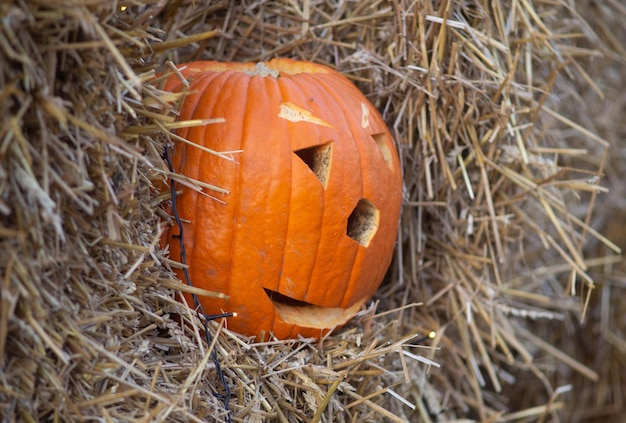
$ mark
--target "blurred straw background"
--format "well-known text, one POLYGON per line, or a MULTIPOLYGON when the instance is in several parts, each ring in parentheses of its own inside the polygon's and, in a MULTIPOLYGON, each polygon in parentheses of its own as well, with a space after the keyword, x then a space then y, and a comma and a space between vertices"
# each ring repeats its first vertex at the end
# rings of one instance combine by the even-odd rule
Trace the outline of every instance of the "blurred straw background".
POLYGON ((618 1, 483 1, 385 0, 165 1, 11 0, 0 3, 0 379, 0 415, 4 421, 215 421, 346 422, 350 421, 619 422, 626 413, 626 268, 620 254, 626 246, 626 90, 626 8, 618 1), (405 192, 403 216, 395 260, 376 298, 347 327, 318 342, 308 340, 255 343, 214 324, 209 345, 193 329, 199 322, 173 295, 181 287, 158 243, 165 224, 161 207, 167 200, 157 189, 167 177, 161 153, 175 127, 177 98, 158 89, 155 76, 188 60, 263 61, 279 55, 331 65, 352 79, 380 110, 396 138, 404 168, 405 192), (224 376, 222 381, 209 352, 215 351, 224 376), (224 401, 224 382, 230 389, 229 401, 224 401))

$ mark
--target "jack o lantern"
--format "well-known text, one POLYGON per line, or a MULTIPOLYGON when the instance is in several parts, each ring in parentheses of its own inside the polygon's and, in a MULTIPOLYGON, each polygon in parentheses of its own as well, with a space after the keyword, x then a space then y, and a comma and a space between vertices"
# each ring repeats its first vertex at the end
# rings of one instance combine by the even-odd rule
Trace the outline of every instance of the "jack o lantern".
MULTIPOLYGON (((280 339, 298 336, 319 337, 332 328, 345 324, 373 294, 380 284, 391 261, 400 212, 402 183, 400 164, 390 133, 379 114, 366 98, 347 78, 326 66, 286 59, 275 59, 265 63, 192 62, 181 66, 180 72, 188 81, 188 94, 181 105, 180 120, 221 118, 219 122, 179 130, 178 135, 204 148, 178 141, 169 152, 175 171, 190 178, 220 186, 228 190, 227 194, 206 194, 184 186, 176 197, 177 211, 184 226, 184 242, 190 279, 193 285, 228 295, 229 299, 199 298, 205 313, 237 312, 237 316, 227 320, 228 329, 267 340, 270 332, 280 339), (234 152, 230 159, 210 153, 207 149, 234 152)), ((171 259, 180 260, 179 234, 175 225, 165 234, 164 242, 169 244, 171 259)), ((176 92, 185 89, 179 78, 173 75, 166 81, 165 90, 176 92)))

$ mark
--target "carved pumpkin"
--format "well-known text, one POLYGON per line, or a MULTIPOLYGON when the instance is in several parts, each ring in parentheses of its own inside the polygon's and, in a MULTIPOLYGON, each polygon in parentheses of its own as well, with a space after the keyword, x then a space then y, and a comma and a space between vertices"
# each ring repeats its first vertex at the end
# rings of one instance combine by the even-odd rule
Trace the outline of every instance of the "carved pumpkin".
MULTIPOLYGON (((236 312, 238 316, 227 320, 228 329, 267 340, 270 331, 280 339, 299 335, 318 337, 329 329, 347 322, 373 294, 381 282, 391 261, 401 206, 401 169, 392 138, 380 115, 360 91, 345 77, 325 66, 286 59, 275 59, 262 64, 244 63, 194 62, 181 66, 181 73, 189 82, 189 93, 181 107, 179 120, 224 118, 223 122, 179 130, 178 135, 199 145, 218 151, 239 151, 229 160, 180 141, 170 151, 175 171, 194 179, 228 189, 228 194, 200 193, 184 186, 176 199, 178 212, 184 224, 184 242, 191 281, 194 285, 229 295, 229 300, 200 297, 205 313, 236 312)), ((173 259, 179 260, 178 230, 173 226, 165 236, 173 259)), ((166 90, 178 92, 184 88, 179 78, 171 76, 166 83, 166 90)))

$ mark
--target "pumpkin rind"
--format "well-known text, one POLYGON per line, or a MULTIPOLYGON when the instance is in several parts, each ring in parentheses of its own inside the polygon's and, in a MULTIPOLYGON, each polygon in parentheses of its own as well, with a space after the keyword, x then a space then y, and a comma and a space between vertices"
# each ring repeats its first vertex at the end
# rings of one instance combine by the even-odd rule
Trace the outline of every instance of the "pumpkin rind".
MULTIPOLYGON (((229 295, 229 301, 200 297, 205 313, 237 312, 238 316, 228 320, 228 328, 241 333, 262 337, 272 331, 279 339, 300 335, 318 337, 333 326, 345 323, 377 289, 391 261, 401 205, 402 183, 400 165, 391 135, 379 114, 360 91, 345 77, 325 66, 286 59, 275 59, 259 67, 251 63, 192 62, 181 67, 181 73, 190 80, 189 92, 180 109, 180 120, 224 118, 224 122, 181 129, 177 135, 216 151, 240 151, 230 160, 178 142, 170 152, 175 171, 192 178, 223 187, 230 192, 224 195, 212 193, 219 201, 185 187, 177 198, 178 212, 184 223, 184 240, 191 281, 194 285, 229 295), (291 312, 304 316, 297 324, 285 322, 268 294, 315 306, 292 307, 291 312), (318 314, 341 315, 339 319, 309 318, 311 326, 304 325, 311 310, 318 314)), ((178 230, 174 226, 166 234, 165 241, 170 247, 171 258, 179 260, 178 230)), ((180 91, 184 85, 173 75, 166 83, 165 90, 180 91)))

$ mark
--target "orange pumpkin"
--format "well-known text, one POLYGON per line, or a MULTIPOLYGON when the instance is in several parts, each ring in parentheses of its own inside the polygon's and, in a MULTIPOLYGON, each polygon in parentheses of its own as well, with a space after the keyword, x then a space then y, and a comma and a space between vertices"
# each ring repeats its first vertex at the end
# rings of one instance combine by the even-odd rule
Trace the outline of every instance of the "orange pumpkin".
MULTIPOLYGON (((402 184, 400 164, 390 133, 379 114, 366 98, 347 78, 326 66, 286 59, 275 59, 265 63, 191 62, 180 67, 181 73, 189 82, 189 94, 181 105, 180 120, 223 118, 223 122, 179 130, 179 135, 199 145, 218 151, 241 151, 230 160, 185 143, 176 143, 170 154, 175 171, 194 179, 226 188, 230 193, 207 196, 184 186, 176 198, 178 213, 184 224, 184 242, 191 281, 194 285, 229 295, 229 299, 199 298, 205 313, 237 312, 237 317, 229 318, 226 325, 232 330, 266 340, 270 331, 280 339, 299 335, 318 337, 329 329, 346 323, 372 295, 380 284, 391 261, 400 212, 402 184)), ((174 225, 165 236, 173 259, 180 259, 178 230, 174 225)), ((180 79, 172 75, 167 81, 164 89, 176 92, 184 89, 180 79)))

